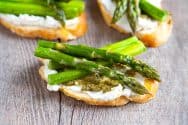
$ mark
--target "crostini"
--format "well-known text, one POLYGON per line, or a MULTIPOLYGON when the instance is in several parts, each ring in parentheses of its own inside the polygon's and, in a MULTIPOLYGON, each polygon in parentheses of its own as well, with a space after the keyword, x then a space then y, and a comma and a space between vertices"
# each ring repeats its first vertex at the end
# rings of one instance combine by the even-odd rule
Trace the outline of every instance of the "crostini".
POLYGON ((56 40, 65 41, 75 39, 83 35, 87 30, 87 24, 86 15, 84 11, 85 7, 84 1, 80 0, 69 0, 68 2, 65 0, 55 1, 41 0, 1 0, 0 3, 0 24, 1 24, 10 30, 14 33, 23 37, 36 38, 40 38, 50 40, 56 40))
POLYGON ((50 42, 46 41, 39 41, 38 46, 35 51, 35 56, 39 58, 43 65, 39 68, 39 73, 42 79, 46 81, 48 90, 53 91, 62 91, 66 95, 76 99, 76 100, 80 100, 92 105, 109 106, 119 106, 124 105, 131 101, 139 103, 144 103, 155 97, 157 90, 159 85, 160 77, 155 69, 148 65, 140 61, 135 59, 131 56, 120 54, 117 51, 116 53, 106 50, 80 45, 71 45, 59 43, 50 42))
POLYGON ((167 11, 162 9, 161 2, 161 0, 97 0, 100 9, 103 17, 107 25, 114 28, 120 32, 125 33, 131 33, 136 35, 139 39, 145 43, 145 45, 152 47, 157 47, 165 43, 168 39, 172 29, 173 23, 171 15, 167 11))

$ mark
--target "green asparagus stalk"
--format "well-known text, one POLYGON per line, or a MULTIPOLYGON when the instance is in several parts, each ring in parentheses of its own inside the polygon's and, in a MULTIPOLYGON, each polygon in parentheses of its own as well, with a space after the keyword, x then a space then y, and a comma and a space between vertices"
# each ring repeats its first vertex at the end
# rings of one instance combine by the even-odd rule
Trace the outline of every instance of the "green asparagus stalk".
MULTIPOLYGON (((62 65, 58 63, 51 60, 50 60, 48 64, 48 68, 54 70, 60 70, 68 68, 73 68, 71 67, 67 67, 64 65, 62 65)), ((110 62, 105 61, 101 60, 95 60, 96 63, 104 66, 111 66, 114 65, 110 62)))
POLYGON ((42 58, 50 59, 60 64, 63 64, 68 66, 72 66, 76 68, 76 69, 85 70, 89 72, 96 73, 103 75, 116 80, 119 80, 122 85, 126 85, 127 86, 133 91, 139 94, 145 94, 149 93, 147 89, 138 82, 135 78, 131 77, 127 77, 122 73, 115 70, 113 70, 109 68, 98 64, 92 61, 89 61, 85 59, 81 59, 67 55, 56 50, 49 48, 38 47, 35 51, 35 56, 42 58))
POLYGON ((52 70, 57 70, 62 69, 66 66, 63 65, 60 65, 60 64, 51 60, 50 60, 48 64, 48 68, 52 70))
POLYGON ((150 66, 146 64, 139 60, 134 59, 132 56, 124 55, 117 53, 108 52, 108 51, 100 49, 90 47, 82 45, 71 45, 60 43, 51 42, 41 41, 41 39, 38 43, 38 46, 49 48, 51 48, 62 51, 63 52, 72 55, 80 57, 84 57, 90 59, 102 59, 110 61, 112 61, 115 63, 121 63, 126 65, 130 67, 134 70, 146 77, 149 78, 159 81, 160 81, 160 77, 156 70, 150 66))
POLYGON ((137 39, 138 38, 134 36, 132 37, 131 37, 127 39, 111 44, 105 46, 100 49, 108 50, 106 51, 111 52, 119 53, 123 55, 127 55, 134 56, 138 55, 146 51, 146 47, 145 46, 142 42, 137 39))
MULTIPOLYGON (((118 49, 120 50, 116 52, 121 52, 122 54, 123 50, 123 49, 128 48, 129 52, 130 51, 129 47, 134 46, 130 43, 134 43, 134 45, 138 45, 136 44, 137 42, 142 44, 133 49, 134 52, 132 53, 139 52, 144 52, 142 51, 137 50, 139 51, 134 51, 135 49, 144 48, 145 48, 145 47, 142 42, 138 42, 138 39, 136 37, 132 37, 126 40, 123 40, 123 41, 111 44, 104 47, 103 49, 105 49, 109 51, 113 51, 118 49), (142 46, 144 47, 139 47, 142 46), (136 42, 135 44, 135 40, 136 42)), ((48 82, 49 84, 53 85, 61 83, 65 83, 63 75, 60 75, 64 73, 58 73, 56 74, 52 74, 53 77, 52 78, 50 74, 48 78, 49 79, 48 82), (58 81, 56 80, 57 78, 58 80, 58 81)), ((48 65, 49 68, 52 69, 59 70, 57 69, 61 69, 66 66, 62 65, 60 65, 60 64, 53 61, 50 61, 48 65)), ((82 77, 83 77, 87 76, 89 73, 88 74, 83 73, 83 75, 83 76, 78 75, 74 77, 70 77, 68 76, 69 78, 73 78, 68 80, 70 80, 70 81, 78 79, 82 77), (85 76, 84 75, 85 74, 85 76)), ((97 60, 97 63, 105 66, 112 65, 107 63, 109 62, 104 61, 106 62, 99 60, 97 60)), ((70 76, 73 74, 69 74, 70 76)), ((79 72, 82 73, 82 71, 79 72)), ((126 51, 125 54, 127 53, 126 51)), ((68 71, 63 71, 66 72, 68 71)), ((67 80, 66 82, 68 82, 67 80)))
POLYGON ((139 42, 135 44, 131 44, 129 47, 122 49, 120 54, 125 55, 135 56, 138 55, 143 52, 146 51, 146 47, 144 45, 140 40, 139 42))
MULTIPOLYGON (((123 55, 127 55, 134 56, 138 55, 144 52, 145 50, 146 52, 146 48, 145 45, 134 36, 134 37, 129 38, 112 44, 109 44, 101 48, 102 49, 108 51, 106 52, 111 52, 118 53, 123 55)), ((39 40, 38 45, 43 47, 52 48, 55 46, 53 42, 49 41, 39 40), (44 46, 43 44, 44 41, 44 46)))
MULTIPOLYGON (((110 52, 115 52, 127 55, 137 55, 141 53, 146 50, 146 48, 143 43, 136 38, 137 37, 131 37, 131 38, 124 40, 122 40, 122 41, 107 45, 101 49, 104 49, 110 52)), ((48 68, 51 69, 55 70, 64 69, 65 66, 55 62, 51 60, 50 62, 49 60, 48 68)), ((64 79, 60 79, 63 78, 61 74, 57 73, 58 74, 53 74, 53 76, 57 78, 54 78, 57 79, 59 78, 58 82, 55 80, 54 79, 53 77, 49 77, 50 80, 47 81, 51 81, 50 84, 56 85, 54 84, 64 83, 64 79)), ((109 62, 100 60, 96 60, 96 63, 100 64, 104 66, 110 66, 113 65, 109 62)), ((79 79, 79 74, 76 78, 76 76, 71 78, 74 78, 72 79, 68 79, 71 81, 77 79, 79 79)), ((86 77, 89 73, 88 74, 82 73, 85 74, 86 77)), ((81 71, 80 71, 81 73, 83 72, 81 71)), ((66 72, 65 70, 64 72, 66 72)))
POLYGON ((112 22, 112 23, 116 23, 125 13, 127 8, 127 0, 118 0, 116 3, 116 8, 113 15, 112 22))
MULTIPOLYGON (((56 18, 57 20, 57 11, 56 13, 53 9, 46 6, 45 2, 40 0, 39 1, 35 0, 26 0, 22 2, 20 1, 22 0, 12 0, 6 1, 2 0, 4 1, 0 1, 0 12, 3 13, 13 14, 17 15, 22 14, 27 14, 39 16, 52 16, 56 18), (7 9, 8 8, 10 9, 7 9)), ((63 10, 65 14, 66 18, 66 19, 70 19, 79 16, 84 10, 84 2, 82 1, 78 1, 74 0, 76 1, 72 1, 65 3, 67 2, 57 2, 57 7, 63 10)))
POLYGON ((162 21, 166 20, 167 16, 168 16, 168 12, 157 7, 153 5, 146 0, 141 0, 140 3, 140 7, 142 11, 146 13, 146 14, 150 16, 154 19, 157 20, 162 21))
POLYGON ((138 18, 140 15, 139 0, 128 0, 128 4, 127 11, 126 13, 129 24, 133 32, 135 32, 137 28, 138 22, 138 18))
POLYGON ((67 82, 81 78, 86 76, 90 73, 84 70, 68 70, 66 71, 55 74, 48 75, 48 84, 52 85, 56 85, 67 82))
POLYGON ((75 0, 67 2, 59 2, 52 0, 49 5, 49 7, 50 7, 57 13, 59 14, 57 15, 62 15, 58 17, 60 17, 59 20, 65 21, 66 18, 69 19, 79 16, 83 11, 84 9, 84 2, 82 1, 75 0), (65 14, 66 16, 66 17, 64 16, 65 14), (63 17, 65 18, 62 18, 63 17))
POLYGON ((49 8, 51 8, 56 14, 55 18, 60 21, 63 26, 65 26, 66 17, 64 11, 58 7, 56 3, 55 2, 51 4, 50 3, 49 8))
POLYGON ((146 14, 154 19, 159 21, 163 21, 166 20, 167 16, 168 16, 168 12, 157 7, 153 5, 146 0, 113 0, 116 4, 116 9, 115 9, 112 21, 112 23, 116 23, 125 13, 127 16, 128 21, 133 32, 135 32, 137 27, 138 22, 138 18, 140 15, 140 10, 141 10, 146 14))
POLYGON ((2 0, 0 1, 13 2, 18 3, 18 2, 22 3, 26 3, 39 4, 44 4, 45 3, 46 5, 47 1, 48 0, 44 1, 46 0, 2 0))
POLYGON ((45 15, 56 17, 56 13, 51 9, 47 7, 42 6, 42 5, 37 4, 33 4, 21 3, 23 4, 18 3, 8 2, 0 1, 0 12, 3 13, 13 14, 17 15, 22 14, 27 14, 41 16, 47 16, 45 15))
POLYGON ((131 44, 133 43, 137 43, 138 42, 138 38, 136 36, 132 36, 134 37, 131 37, 127 39, 125 39, 115 43, 106 45, 103 47, 101 48, 109 51, 112 51, 117 49, 121 49, 121 50, 125 48, 131 44))
POLYGON ((62 9, 64 10, 65 14, 67 19, 71 19, 72 18, 77 17, 84 11, 85 7, 85 5, 83 1, 81 0, 73 0, 69 2, 58 2, 57 6, 62 9))

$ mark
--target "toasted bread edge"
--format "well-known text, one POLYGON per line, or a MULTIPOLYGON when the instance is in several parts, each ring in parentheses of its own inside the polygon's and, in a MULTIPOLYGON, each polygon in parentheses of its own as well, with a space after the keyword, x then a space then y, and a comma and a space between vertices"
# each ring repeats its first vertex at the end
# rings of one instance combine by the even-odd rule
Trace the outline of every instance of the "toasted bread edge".
POLYGON ((2 25, 13 32, 14 33, 20 36, 30 38, 40 38, 48 40, 55 40, 66 41, 70 40, 75 39, 78 37, 80 37, 86 33, 87 29, 87 23, 86 14, 84 13, 82 13, 79 18, 79 21, 77 25, 74 29, 60 28, 46 28, 40 27, 24 26, 20 26, 14 25, 2 19, 0 19, 0 24, 2 25))

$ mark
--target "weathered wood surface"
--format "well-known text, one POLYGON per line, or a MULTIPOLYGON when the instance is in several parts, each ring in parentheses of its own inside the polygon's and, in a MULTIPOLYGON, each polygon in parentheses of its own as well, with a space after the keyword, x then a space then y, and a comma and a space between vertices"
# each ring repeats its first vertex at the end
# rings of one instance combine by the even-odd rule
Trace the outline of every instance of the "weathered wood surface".
MULTIPOLYGON (((131 103, 125 106, 113 108, 90 106, 78 101, 76 101, 59 93, 48 92, 45 83, 40 78, 38 74, 39 63, 33 55, 33 51, 36 44, 35 40, 21 38, 11 33, 3 27, 0 27, 0 105, 0 125, 70 125, 68 124, 77 125, 122 125, 126 124, 131 125, 177 125, 188 125, 188 23, 187 25, 188 17, 187 13, 188 11, 188 4, 187 0, 175 1, 167 0, 163 2, 165 6, 173 13, 174 25, 173 33, 170 38, 168 44, 156 49, 150 49, 146 53, 139 57, 156 67, 157 67, 161 74, 162 78, 162 83, 155 99, 145 104, 135 104, 131 103)), ((99 13, 95 0, 87 0, 87 10, 89 25, 89 30, 87 34, 76 42, 74 41, 71 43, 85 43, 89 45, 99 47, 105 44, 124 38, 125 36, 106 26, 99 13)))

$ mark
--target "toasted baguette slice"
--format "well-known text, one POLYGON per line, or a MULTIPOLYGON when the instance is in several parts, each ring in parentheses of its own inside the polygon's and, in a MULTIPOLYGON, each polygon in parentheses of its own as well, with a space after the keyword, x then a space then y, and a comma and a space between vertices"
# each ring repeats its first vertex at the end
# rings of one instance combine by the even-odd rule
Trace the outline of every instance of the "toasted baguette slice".
MULTIPOLYGON (((145 80, 145 86, 149 91, 151 94, 140 95, 136 96, 127 97, 125 96, 121 96, 113 100, 109 100, 107 101, 103 100, 99 100, 91 98, 90 96, 85 93, 80 92, 76 92, 66 88, 65 86, 60 88, 60 91, 64 93, 64 94, 68 96, 76 99, 77 100, 83 101, 88 104, 92 105, 107 106, 121 106, 126 104, 131 101, 138 103, 142 103, 146 102, 155 97, 159 84, 159 83, 153 80, 145 80)), ((44 66, 41 66, 39 70, 39 73, 42 79, 46 81, 47 81, 44 75, 44 66)), ((43 63, 43 60, 39 60, 42 61, 43 63)))
MULTIPOLYGON (((159 23, 157 28, 154 28, 156 29, 150 32, 146 32, 142 31, 136 32, 136 34, 135 34, 140 40, 144 42, 144 44, 150 47, 157 47, 165 43, 168 39, 171 33, 172 28, 173 24, 173 22, 171 16, 170 16, 165 20, 167 21, 161 22, 159 23)), ((101 11, 103 17, 105 21, 108 26, 112 27, 122 33, 124 33, 126 34, 131 33, 125 30, 121 27, 115 24, 110 23, 112 22, 112 18, 113 18, 110 14, 106 9, 101 1, 102 0, 97 0, 98 2, 99 7, 101 11)))
POLYGON ((87 30, 87 25, 86 14, 84 13, 82 13, 79 18, 79 20, 77 26, 73 28, 61 27, 63 28, 48 28, 27 26, 18 26, 10 23, 0 18, 0 24, 1 24, 14 33, 23 37, 34 38, 40 38, 48 40, 55 40, 60 39, 58 40, 65 41, 75 39, 78 37, 82 36, 87 30))

